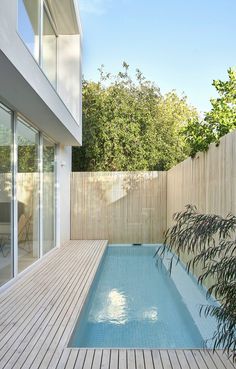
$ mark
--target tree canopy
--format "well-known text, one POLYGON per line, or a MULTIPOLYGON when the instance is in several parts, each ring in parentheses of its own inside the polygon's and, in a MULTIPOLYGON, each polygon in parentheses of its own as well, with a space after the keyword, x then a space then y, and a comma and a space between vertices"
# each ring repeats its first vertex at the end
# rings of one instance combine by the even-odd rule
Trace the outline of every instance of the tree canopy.
POLYGON ((179 97, 175 90, 163 95, 158 87, 146 79, 140 71, 136 70, 135 78, 131 78, 128 64, 124 62, 122 71, 113 77, 110 73, 105 73, 102 66, 100 70, 100 82, 83 81, 83 146, 79 148, 73 148, 73 171, 124 171, 147 170, 165 170, 186 158, 189 154, 189 146, 182 132, 189 120, 196 120, 198 116, 196 109, 188 105, 185 96, 179 97))
POLYGON ((236 69, 230 68, 228 71, 228 80, 224 82, 220 80, 214 80, 213 85, 216 89, 219 95, 218 99, 211 99, 212 108, 205 116, 204 120, 200 121, 197 119, 191 119, 183 132, 186 137, 186 141, 190 147, 190 155, 193 156, 199 151, 206 151, 208 148, 210 143, 214 142, 218 144, 221 137, 236 128, 236 69))

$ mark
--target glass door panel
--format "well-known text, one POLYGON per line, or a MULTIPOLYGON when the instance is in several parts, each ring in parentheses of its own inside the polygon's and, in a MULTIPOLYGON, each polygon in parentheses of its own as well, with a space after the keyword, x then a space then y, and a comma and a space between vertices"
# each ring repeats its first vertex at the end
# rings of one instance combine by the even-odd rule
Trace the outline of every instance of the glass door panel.
POLYGON ((18 213, 18 272, 20 272, 37 260, 39 257, 39 164, 39 133, 20 118, 17 119, 17 134, 18 156, 17 187, 18 213))
POLYGON ((43 254, 47 253, 50 250, 55 246, 55 145, 51 142, 45 138, 43 138, 43 217, 43 238, 42 242, 43 246, 43 254))
POLYGON ((12 278, 13 263, 12 252, 12 236, 11 232, 12 228, 12 220, 13 220, 11 208, 12 192, 12 184, 11 161, 12 133, 12 115, 10 111, 2 105, 0 103, 0 286, 12 278))

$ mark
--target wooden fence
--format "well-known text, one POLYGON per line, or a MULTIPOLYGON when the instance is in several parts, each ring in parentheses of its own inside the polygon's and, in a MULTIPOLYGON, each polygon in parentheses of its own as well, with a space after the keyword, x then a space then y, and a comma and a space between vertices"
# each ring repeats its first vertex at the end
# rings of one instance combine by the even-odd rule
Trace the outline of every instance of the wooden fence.
POLYGON ((88 172, 73 172, 71 180, 71 239, 108 239, 110 243, 154 243, 163 241, 163 233, 166 228, 166 172, 96 172, 92 173, 88 172))
POLYGON ((194 204, 202 213, 213 213, 225 216, 230 212, 236 216, 236 131, 228 134, 222 138, 219 146, 212 144, 207 153, 200 153, 193 159, 189 158, 167 172, 91 172, 82 173, 78 172, 72 173, 71 186, 71 239, 108 239, 110 243, 153 243, 162 241, 165 229, 171 225, 173 214, 177 211, 183 210, 186 204, 194 204))
POLYGON ((193 204, 197 206, 198 210, 204 213, 217 214, 225 216, 229 213, 236 215, 236 131, 235 131, 224 136, 221 140, 219 146, 211 144, 209 150, 205 153, 198 153, 194 159, 189 158, 168 171, 167 174, 167 227, 171 225, 172 219, 174 213, 183 209, 186 204, 193 204))

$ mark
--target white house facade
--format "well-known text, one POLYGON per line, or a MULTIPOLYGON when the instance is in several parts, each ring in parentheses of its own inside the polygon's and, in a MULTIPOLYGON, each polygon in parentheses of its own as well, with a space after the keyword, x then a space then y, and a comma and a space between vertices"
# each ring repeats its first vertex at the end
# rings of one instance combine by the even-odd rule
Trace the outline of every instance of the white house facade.
POLYGON ((0 0, 0 7, 0 286, 7 284, 55 247, 70 239, 70 184, 71 162, 71 146, 80 145, 82 140, 81 83, 81 30, 77 0, 0 0))

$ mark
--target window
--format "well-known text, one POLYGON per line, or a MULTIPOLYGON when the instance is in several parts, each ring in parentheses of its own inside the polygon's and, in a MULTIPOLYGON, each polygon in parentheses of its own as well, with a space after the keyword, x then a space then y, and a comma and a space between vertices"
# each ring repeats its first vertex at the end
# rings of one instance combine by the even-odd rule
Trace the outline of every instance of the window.
POLYGON ((56 172, 55 168, 56 158, 56 147, 55 143, 29 124, 27 120, 12 111, 0 103, 0 286, 5 283, 32 264, 43 255, 56 246, 56 222, 55 218, 56 212, 55 208, 56 190, 56 172))
POLYGON ((13 221, 12 212, 12 182, 11 163, 12 129, 12 113, 7 108, 0 104, 0 285, 1 285, 8 281, 13 276, 12 247, 12 219, 13 221))
POLYGON ((48 140, 47 138, 43 137, 43 209, 42 213, 43 229, 42 241, 43 245, 43 254, 47 253, 50 250, 55 246, 55 144, 48 140))
POLYGON ((17 183, 18 218, 18 271, 20 272, 30 265, 39 258, 39 165, 39 133, 28 125, 23 119, 18 118, 17 123, 17 144, 18 160, 17 183))
POLYGON ((18 0, 18 32, 27 47, 45 73, 52 85, 56 88, 57 76, 57 37, 53 21, 49 11, 44 1, 42 0, 18 0))
POLYGON ((18 31, 21 37, 28 48, 37 61, 39 63, 39 34, 40 36, 39 29, 39 0, 18 0, 18 31))
POLYGON ((44 6, 43 17, 43 26, 42 49, 42 67, 45 73, 50 81, 54 87, 56 87, 57 69, 57 37, 45 7, 44 6))
POLYGON ((55 208, 56 173, 55 169, 56 157, 56 145, 30 124, 23 118, 14 113, 0 102, 0 286, 8 281, 26 268, 50 250, 55 247, 56 243, 55 208))

